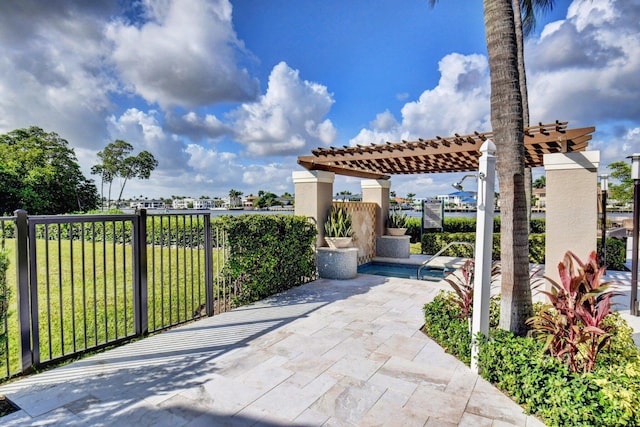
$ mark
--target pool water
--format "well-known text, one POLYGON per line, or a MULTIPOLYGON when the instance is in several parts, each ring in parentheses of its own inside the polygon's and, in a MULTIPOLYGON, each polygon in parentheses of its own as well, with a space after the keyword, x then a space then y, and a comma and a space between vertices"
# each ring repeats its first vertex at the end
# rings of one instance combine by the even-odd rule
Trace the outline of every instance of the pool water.
MULTIPOLYGON (((370 274, 389 277, 394 277, 412 279, 416 280, 417 272, 419 265, 413 264, 403 264, 380 262, 373 261, 359 266, 358 269, 358 273, 366 274, 370 274)), ((437 269, 426 267, 421 270, 421 280, 434 281, 439 281, 454 270, 448 269, 437 269)))

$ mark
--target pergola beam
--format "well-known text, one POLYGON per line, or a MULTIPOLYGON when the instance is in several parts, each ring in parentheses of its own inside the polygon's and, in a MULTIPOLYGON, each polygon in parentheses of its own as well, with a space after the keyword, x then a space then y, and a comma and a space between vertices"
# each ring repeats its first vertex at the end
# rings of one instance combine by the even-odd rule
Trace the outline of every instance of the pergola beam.
MULTIPOLYGON (((312 155, 298 157, 298 163, 310 170, 322 170, 344 175, 370 179, 387 179, 394 174, 406 174, 473 171, 478 168, 481 144, 485 141, 493 138, 493 132, 475 133, 462 136, 456 133, 451 137, 437 137, 429 140, 422 139, 392 143, 350 146, 312 149, 312 155)), ((525 160, 528 167, 542 166, 544 154, 564 152, 584 151, 596 127, 567 129, 567 122, 556 122, 551 124, 532 126, 525 129, 525 160)))

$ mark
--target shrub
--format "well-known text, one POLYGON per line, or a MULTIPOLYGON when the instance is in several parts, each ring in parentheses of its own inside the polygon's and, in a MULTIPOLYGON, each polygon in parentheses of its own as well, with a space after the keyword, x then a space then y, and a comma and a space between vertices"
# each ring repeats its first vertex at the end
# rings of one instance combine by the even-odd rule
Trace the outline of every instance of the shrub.
POLYGON ((410 242, 415 243, 420 242, 421 235, 422 219, 418 218, 411 217, 407 219, 406 225, 407 231, 406 235, 410 235, 410 242))
POLYGON ((530 233, 535 234, 544 234, 546 231, 546 220, 543 218, 532 218, 530 221, 530 233))
POLYGON ((466 320, 471 317, 473 300, 474 282, 474 260, 467 260, 461 268, 455 272, 447 276, 444 280, 452 287, 455 292, 453 300, 460 310, 461 314, 460 320, 466 320))
POLYGON ((285 215, 254 215, 226 216, 220 221, 228 235, 228 245, 230 249, 230 256, 223 273, 241 288, 235 302, 238 305, 253 302, 309 281, 315 276, 315 258, 314 245, 316 234, 316 227, 304 217, 285 215))
POLYGON ((561 362, 565 362, 572 372, 584 371, 589 372, 594 369, 597 356, 600 351, 610 340, 612 327, 603 321, 612 312, 611 299, 614 293, 608 290, 609 282, 601 282, 606 268, 599 268, 595 251, 590 254, 585 264, 576 255, 569 251, 565 254, 564 261, 558 265, 560 283, 547 278, 552 287, 551 291, 540 290, 551 301, 538 314, 529 319, 528 324, 532 327, 534 335, 542 339, 545 343, 544 349, 561 362))
MULTIPOLYGON (((570 371, 567 366, 543 352, 544 344, 531 337, 518 337, 509 332, 496 329, 498 304, 492 299, 490 310, 490 337, 481 341, 478 363, 483 377, 508 394, 527 411, 541 418, 548 426, 640 426, 640 354, 632 339, 632 331, 617 313, 607 316, 603 323, 612 326, 610 345, 604 348, 593 372, 589 373, 575 373, 570 371)), ((444 348, 467 364, 470 358, 470 337, 467 323, 459 320, 460 309, 452 300, 452 293, 442 291, 433 301, 425 306, 425 332, 444 348)), ((543 306, 537 303, 533 308, 537 313, 543 306)))
POLYGON ((436 296, 432 302, 424 306, 425 322, 424 329, 427 335, 439 344, 446 351, 452 354, 469 366, 471 355, 471 338, 468 321, 466 320, 460 320, 464 317, 459 306, 455 303, 451 292, 440 291, 436 296))
MULTIPOLYGON (((626 259, 626 243, 622 240, 612 238, 608 238, 606 241, 606 251, 604 263, 609 270, 619 270, 623 271, 627 270, 625 265, 626 259)), ((597 239, 598 259, 602 260, 601 245, 601 240, 600 238, 597 239)))
MULTIPOLYGON (((455 241, 461 241, 475 244, 475 231, 467 233, 424 233, 422 237, 421 246, 421 252, 424 254, 434 254, 443 248, 449 243, 455 241)), ((529 254, 530 262, 539 263, 544 263, 545 243, 545 235, 529 234, 529 254)), ((471 257, 472 253, 471 248, 464 246, 452 246, 445 255, 463 257, 471 257)), ((496 260, 500 259, 500 234, 494 232, 493 236, 492 253, 492 259, 496 260)))

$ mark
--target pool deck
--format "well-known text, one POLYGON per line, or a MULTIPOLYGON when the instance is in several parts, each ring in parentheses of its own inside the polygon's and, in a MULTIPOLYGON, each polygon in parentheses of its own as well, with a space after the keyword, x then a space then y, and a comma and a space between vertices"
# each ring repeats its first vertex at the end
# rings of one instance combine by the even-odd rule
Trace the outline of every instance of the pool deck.
POLYGON ((433 342, 419 330, 423 322, 422 306, 431 300, 444 285, 412 280, 359 274, 355 279, 343 281, 320 279, 251 305, 185 325, 78 361, 6 384, 0 390, 22 409, 0 420, 2 426, 47 425, 96 426, 282 426, 286 425, 331 426, 377 425, 402 426, 543 426, 540 420, 524 414, 519 406, 433 342))

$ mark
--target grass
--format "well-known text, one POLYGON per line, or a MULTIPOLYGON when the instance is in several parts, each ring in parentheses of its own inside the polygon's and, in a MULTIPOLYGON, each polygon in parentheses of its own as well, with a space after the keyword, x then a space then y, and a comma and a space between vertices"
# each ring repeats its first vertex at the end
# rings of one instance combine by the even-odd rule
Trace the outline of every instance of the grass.
MULTIPOLYGON (((38 240, 36 246, 38 295, 38 322, 41 361, 51 360, 81 350, 95 347, 117 339, 134 335, 133 255, 131 246, 108 242, 54 241, 38 240)), ((204 250, 175 247, 162 247, 154 246, 147 249, 148 273, 148 307, 149 330, 154 330, 188 320, 200 314, 200 306, 205 303, 204 250)), ((10 288, 8 318, 9 360, 10 372, 18 372, 20 356, 19 351, 18 297, 16 289, 10 288)), ((7 273, 7 283, 16 284, 14 255, 15 241, 7 238, 6 245, 12 262, 7 273)), ((221 251, 214 250, 213 274, 215 278, 221 268, 221 251)), ((0 373, 6 370, 4 358, 0 362, 0 373)), ((215 292, 222 293, 225 289, 216 287, 215 292)))

